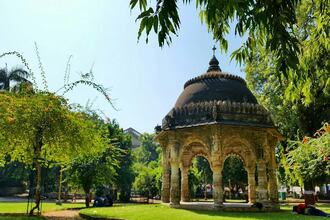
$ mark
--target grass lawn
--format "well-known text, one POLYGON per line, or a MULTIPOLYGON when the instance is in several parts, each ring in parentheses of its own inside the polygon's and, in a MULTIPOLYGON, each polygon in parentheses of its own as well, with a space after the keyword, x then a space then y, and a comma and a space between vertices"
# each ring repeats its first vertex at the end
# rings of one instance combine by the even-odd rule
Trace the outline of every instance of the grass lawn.
MULTIPOLYGON (((26 213, 27 205, 27 203, 25 202, 0 202, 0 213, 26 213)), ((75 204, 68 203, 64 203, 61 205, 56 205, 55 203, 45 202, 42 205, 42 210, 43 212, 61 210, 71 208, 83 208, 85 204, 81 203, 73 203, 75 204)), ((0 217, 1 220, 7 218, 0 217)), ((32 218, 28 218, 30 219, 32 220, 32 218)))
MULTIPOLYGON (((177 209, 170 208, 164 205, 159 204, 145 205, 137 205, 133 204, 129 205, 124 204, 122 205, 117 205, 113 207, 105 208, 96 208, 84 209, 80 211, 83 215, 84 214, 96 217, 107 217, 122 218, 128 220, 198 220, 234 220, 238 219, 247 220, 291 220, 298 219, 302 220, 313 219, 324 219, 326 218, 299 215, 295 215, 291 213, 291 206, 287 206, 281 207, 281 211, 278 212, 264 213, 220 212, 212 211, 197 211, 177 209)), ((317 206, 325 212, 330 213, 330 205, 317 206)))

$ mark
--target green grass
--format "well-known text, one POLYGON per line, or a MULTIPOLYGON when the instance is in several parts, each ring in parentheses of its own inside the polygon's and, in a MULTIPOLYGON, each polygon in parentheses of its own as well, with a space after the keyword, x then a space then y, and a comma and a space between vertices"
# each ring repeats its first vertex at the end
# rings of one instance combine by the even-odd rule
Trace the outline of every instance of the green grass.
MULTIPOLYGON (((27 203, 25 202, 0 202, 0 213, 26 213, 27 205, 27 203)), ((84 204, 80 203, 73 203, 75 204, 68 203, 64 203, 61 205, 57 205, 54 203, 44 202, 42 205, 42 211, 44 212, 60 210, 71 208, 83 208, 84 206, 84 204)), ((0 217, 1 220, 4 218, 2 217, 0 217)))
MULTIPOLYGON (((232 212, 210 211, 196 211, 170 208, 164 205, 159 204, 147 205, 124 205, 117 205, 113 207, 105 208, 96 208, 84 209, 80 211, 83 215, 84 214, 95 217, 107 217, 120 218, 128 220, 198 220, 234 220, 238 219, 247 220, 292 220, 297 219, 301 220, 314 219, 324 219, 326 218, 299 215, 295 215, 291 213, 291 206, 287 206, 281 207, 281 211, 277 212, 264 213, 258 212, 253 213, 245 212, 232 212)), ((330 205, 325 205, 317 207, 326 212, 330 212, 330 205)))

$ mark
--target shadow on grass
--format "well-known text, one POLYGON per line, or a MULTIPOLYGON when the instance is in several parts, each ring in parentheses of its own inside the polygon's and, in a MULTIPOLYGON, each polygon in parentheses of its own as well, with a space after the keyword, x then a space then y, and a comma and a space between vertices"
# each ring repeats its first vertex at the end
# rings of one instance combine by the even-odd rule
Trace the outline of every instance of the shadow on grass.
POLYGON ((250 219, 271 220, 287 220, 298 219, 302 220, 315 219, 324 219, 317 216, 310 216, 293 214, 291 211, 287 210, 282 210, 274 212, 229 212, 217 211, 189 210, 189 211, 202 216, 202 215, 206 215, 212 217, 229 217, 235 219, 250 219))

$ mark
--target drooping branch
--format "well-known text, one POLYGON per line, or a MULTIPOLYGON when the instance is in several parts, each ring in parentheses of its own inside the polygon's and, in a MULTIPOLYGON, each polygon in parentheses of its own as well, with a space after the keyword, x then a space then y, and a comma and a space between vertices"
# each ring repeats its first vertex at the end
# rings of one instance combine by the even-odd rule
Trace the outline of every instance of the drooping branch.
POLYGON ((116 111, 118 110, 113 103, 113 101, 108 93, 108 89, 103 87, 102 85, 96 83, 89 80, 85 80, 81 79, 71 83, 69 83, 60 88, 56 93, 62 90, 63 89, 65 89, 62 95, 64 95, 70 91, 72 90, 79 85, 84 85, 93 87, 95 89, 103 95, 110 104, 116 111))

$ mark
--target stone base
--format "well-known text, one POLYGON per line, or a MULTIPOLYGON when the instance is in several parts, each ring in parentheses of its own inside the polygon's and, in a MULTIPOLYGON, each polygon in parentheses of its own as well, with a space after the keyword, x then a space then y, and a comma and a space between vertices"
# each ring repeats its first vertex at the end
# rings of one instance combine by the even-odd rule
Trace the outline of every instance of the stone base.
POLYGON ((270 203, 270 202, 262 205, 264 206, 260 209, 256 207, 253 207, 252 204, 246 203, 225 203, 221 206, 222 205, 214 205, 213 202, 183 202, 179 204, 166 204, 162 203, 165 205, 169 205, 169 207, 173 208, 177 208, 191 210, 199 210, 218 211, 239 212, 263 212, 278 211, 281 209, 280 208, 279 204, 270 203))
POLYGON ((213 210, 221 210, 223 208, 223 204, 213 204, 213 210))
POLYGON ((174 208, 181 208, 181 204, 179 203, 180 204, 169 203, 169 207, 174 208))

